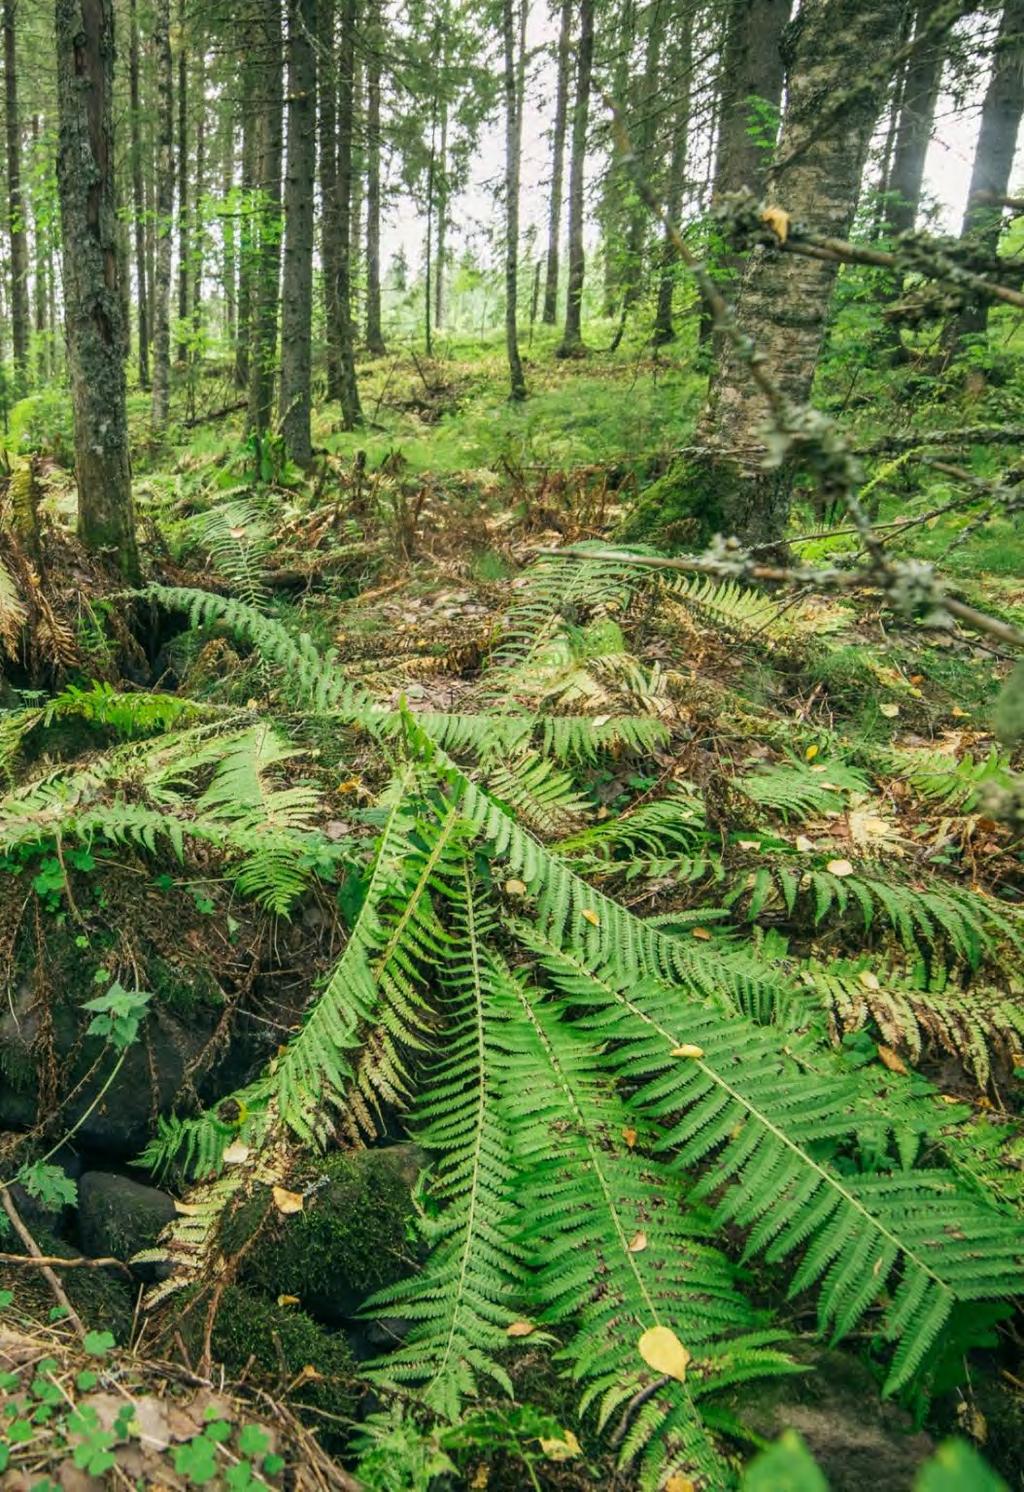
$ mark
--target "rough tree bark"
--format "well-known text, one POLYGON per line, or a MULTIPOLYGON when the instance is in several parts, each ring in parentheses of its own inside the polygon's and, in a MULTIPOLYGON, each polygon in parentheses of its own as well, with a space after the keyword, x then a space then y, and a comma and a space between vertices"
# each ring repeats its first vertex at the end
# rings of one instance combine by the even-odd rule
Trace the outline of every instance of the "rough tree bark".
POLYGON ((770 134, 770 119, 780 104, 785 74, 782 46, 783 33, 790 16, 791 0, 731 0, 726 17, 721 63, 721 101, 713 191, 714 199, 747 186, 759 197, 763 194, 768 168, 772 157, 771 143, 763 143, 765 133, 770 134))
POLYGON ((370 0, 367 16, 367 219, 366 227, 367 273, 366 335, 368 350, 372 356, 380 356, 386 351, 382 333, 380 236, 381 220, 381 58, 382 37, 380 0, 370 0))
POLYGON ((289 0, 288 35, 288 91, 287 170, 284 207, 286 228, 282 301, 280 424, 288 452, 296 463, 307 468, 312 460, 311 431, 311 341, 314 216, 313 196, 316 158, 316 65, 313 41, 317 0, 289 0))
POLYGON ((352 315, 351 220, 355 91, 355 36, 357 20, 357 0, 341 0, 340 21, 336 211, 338 264, 337 268, 338 304, 337 318, 340 365, 340 398, 343 427, 351 430, 363 422, 355 369, 354 328, 352 315))
POLYGON ((440 134, 437 173, 436 208, 436 265, 434 281, 434 328, 440 330, 444 319, 445 307, 444 294, 447 251, 447 231, 449 224, 448 130, 448 99, 442 96, 440 106, 440 134))
POLYGON ((250 340, 248 422, 250 429, 262 434, 270 425, 273 407, 280 288, 283 115, 281 0, 261 0, 256 27, 261 65, 257 82, 260 135, 258 238, 254 270, 252 335, 250 340))
POLYGON ((130 148, 132 188, 135 268, 136 280, 139 384, 144 391, 150 388, 149 360, 149 338, 150 334, 145 251, 145 207, 142 162, 140 84, 140 56, 137 0, 130 0, 129 19, 130 148))
POLYGON ((237 333, 235 359, 235 385, 241 390, 247 390, 249 385, 253 326, 253 294, 257 222, 256 191, 258 148, 258 129, 255 108, 255 75, 251 56, 243 61, 241 81, 242 104, 241 195, 241 211, 238 234, 238 276, 237 333))
MULTIPOLYGON (((769 200, 821 233, 845 238, 854 219, 869 141, 888 83, 881 70, 868 74, 860 88, 850 89, 850 59, 885 56, 897 37, 903 11, 901 0, 803 0, 789 75, 787 106, 768 189, 769 200), (840 101, 841 107, 823 126, 821 99, 840 101)), ((705 537, 716 530, 739 537, 746 544, 773 545, 783 540, 794 472, 787 462, 766 471, 765 401, 731 343, 723 345, 698 437, 708 449, 702 476, 695 465, 689 483, 694 512, 705 537)), ((837 265, 765 249, 752 253, 736 306, 739 330, 753 339, 783 394, 797 404, 808 399, 825 330, 837 265)))
POLYGON ((581 0, 579 37, 577 51, 576 88, 573 112, 570 163, 568 243, 568 277, 565 326, 557 356, 562 357, 578 356, 583 350, 581 323, 585 262, 583 230, 584 222, 584 177, 594 43, 594 0, 581 0))
POLYGON ((339 400, 341 392, 341 365, 339 339, 338 289, 337 170, 337 72, 335 50, 335 15, 334 0, 318 0, 317 22, 318 26, 320 81, 318 92, 319 172, 321 199, 321 233, 320 237, 326 350, 326 386, 328 400, 339 400))
MULTIPOLYGON (((34 322, 36 337, 37 374, 41 382, 46 382, 51 375, 51 348, 48 333, 48 280, 50 272, 49 262, 52 257, 52 239, 42 202, 42 193, 33 202, 34 313, 34 322)), ((40 116, 33 114, 31 124, 33 156, 37 153, 40 133, 40 116)))
POLYGON ((187 360, 188 347, 186 331, 189 307, 189 216, 188 103, 188 56, 186 44, 186 17, 185 0, 179 0, 178 19, 177 165, 178 187, 178 286, 177 293, 178 337, 176 357, 179 364, 187 360))
POLYGON ((29 355, 28 244, 21 189, 20 127, 16 69, 16 0, 3 0, 3 14, 8 208, 11 266, 11 323, 16 382, 19 391, 24 392, 29 374, 29 355))
MULTIPOLYGON (((968 201, 960 233, 982 254, 989 257, 996 255, 1003 222, 1003 208, 975 200, 978 194, 1006 195, 1024 107, 1024 0, 1007 0, 1001 15, 992 64, 992 71, 982 107, 981 126, 973 163, 968 201)), ((988 302, 969 302, 947 329, 943 342, 949 358, 955 355, 962 337, 986 332, 988 302)))
POLYGON ((237 232, 233 192, 235 181, 235 121, 233 108, 229 100, 223 110, 221 118, 222 135, 220 156, 222 198, 228 206, 221 224, 222 238, 221 274, 225 308, 225 331, 229 347, 235 347, 237 342, 237 232))
POLYGON ((155 165, 155 234, 153 315, 152 423, 156 432, 164 431, 168 421, 170 389, 170 303, 173 195, 174 191, 172 152, 173 134, 172 83, 173 72, 170 39, 170 0, 156 0, 154 11, 153 42, 157 83, 157 105, 155 165))
POLYGON ((112 107, 114 48, 112 0, 56 0, 55 21, 59 136, 57 167, 63 246, 63 281, 69 366, 74 413, 79 536, 90 549, 107 552, 129 583, 137 582, 139 574, 129 460, 120 299, 117 278, 112 107))
POLYGON ((570 72, 570 47, 572 16, 572 0, 562 0, 557 55, 557 77, 552 142, 552 171, 549 210, 548 245, 546 259, 542 322, 549 325, 556 325, 560 265, 559 250, 561 223, 570 72))
POLYGON ((515 0, 503 0, 502 9, 503 43, 503 72, 506 127, 505 195, 506 199, 505 264, 505 330, 510 382, 510 396, 515 402, 524 399, 527 392, 519 348, 517 319, 518 303, 519 196, 520 188, 522 121, 520 93, 518 86, 517 19, 521 52, 527 0, 519 0, 518 14, 515 0))
MULTIPOLYGON (((671 74, 678 97, 672 121, 670 157, 665 204, 670 220, 676 224, 680 220, 686 183, 686 168, 689 149, 693 12, 687 8, 677 19, 671 42, 672 64, 671 74)), ((656 346, 665 345, 676 337, 672 317, 673 295, 676 279, 673 268, 676 256, 670 235, 666 231, 662 248, 662 266, 658 288, 657 308, 652 336, 656 346)))

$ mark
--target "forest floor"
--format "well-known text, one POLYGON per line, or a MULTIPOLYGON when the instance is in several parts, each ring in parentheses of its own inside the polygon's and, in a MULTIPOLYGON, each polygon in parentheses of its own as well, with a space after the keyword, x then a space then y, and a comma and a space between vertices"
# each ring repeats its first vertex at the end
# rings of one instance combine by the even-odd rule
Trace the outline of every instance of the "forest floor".
MULTIPOLYGON (((898 1105, 909 1093, 937 1115, 918 1138, 1008 1218, 1024 1211, 1021 835, 986 807, 1016 765, 993 733, 993 705, 1014 661, 989 639, 898 619, 873 595, 766 592, 605 564, 554 562, 540 552, 565 545, 614 546, 623 521, 687 443, 704 385, 680 357, 633 354, 560 365, 541 336, 526 357, 532 396, 520 410, 507 404, 499 347, 451 341, 438 361, 399 354, 360 370, 366 428, 346 435, 330 405, 314 413, 315 473, 296 472, 273 441, 245 440, 241 412, 203 418, 235 397, 215 371, 194 396, 199 422, 159 448, 146 443, 144 397, 134 397, 136 498, 144 527, 147 580, 236 598, 310 641, 386 712, 486 720, 497 689, 540 722, 553 757, 534 778, 487 779, 533 835, 592 885, 696 951, 721 955, 752 1001, 782 989, 771 1022, 820 1046, 898 1105), (559 750, 557 721, 574 719, 591 733, 584 751, 559 750)), ((56 1145, 68 1176, 124 1176, 174 1102, 214 1104, 250 1078, 295 1023, 347 938, 356 873, 378 828, 388 767, 360 735, 301 718, 286 674, 220 624, 126 604, 77 547, 60 412, 42 397, 14 412, 10 441, 34 450, 43 539, 34 576, 9 563, 19 594, 0 598, 0 637, 7 648, 8 796, 0 799, 8 1015, 0 1022, 0 1157, 5 1177, 56 1145), (318 838, 318 880, 262 897, 230 871, 237 848, 191 843, 182 860, 125 830, 23 838, 27 796, 56 772, 78 805, 151 804, 197 826, 209 806, 209 756, 154 785, 155 758, 111 755, 120 739, 176 743, 174 709, 123 724, 115 704, 83 704, 91 683, 199 710, 194 721, 278 722, 295 744, 266 769, 307 796, 301 832, 318 838), (65 1031, 63 999, 97 963, 153 992, 164 1024, 146 1065, 127 1062, 113 1101, 96 1103, 80 1027, 65 1031), (154 1050, 178 1068, 165 1084, 153 1076, 154 1050), (175 1022, 203 1030, 182 1057, 175 1022)), ((0 1382, 21 1426, 0 1463, 3 1488, 119 1484, 352 1487, 349 1473, 314 1449, 284 1399, 353 1464, 328 1402, 348 1421, 373 1412, 359 1364, 376 1350, 353 1304, 327 1308, 300 1271, 290 1283, 281 1258, 229 1277, 262 1331, 238 1345, 227 1326, 196 1333, 140 1305, 159 1273, 74 1267, 62 1275, 87 1337, 51 1321, 52 1293, 13 1261, 0 1268, 0 1382), (106 1281, 98 1312, 84 1277, 106 1281), (135 1406, 141 1441, 114 1398, 135 1406), (336 1337, 351 1356, 330 1367, 336 1337)), ((810 1298, 790 1299, 760 1263, 751 1284, 824 1386, 741 1396, 758 1437, 796 1425, 836 1487, 909 1487, 940 1439, 957 1431, 982 1448, 1011 1486, 1023 1485, 1024 1371, 1017 1323, 1002 1305, 957 1319, 923 1375, 885 1407, 876 1395, 885 1350, 868 1325, 839 1351, 819 1346, 810 1298)), ((868 461, 877 517, 894 551, 932 561, 970 603, 1024 626, 1024 536, 1020 517, 976 521, 1002 459, 999 445, 972 442, 949 457, 968 477, 926 465, 928 450, 868 461), (976 478, 979 504, 941 513, 976 478)), ((478 1440, 433 1445, 454 1486, 633 1487, 588 1424, 569 1435, 570 1398, 534 1349, 512 1370, 517 1391, 557 1419, 565 1434, 483 1451, 478 1440)), ((1014 420, 1009 393, 958 407, 927 391, 885 410, 844 366, 833 387, 856 442, 1014 420)), ((90 1233, 64 1197, 36 1198, 22 1190, 23 1216, 47 1253, 128 1256, 156 1241, 145 1225, 90 1233)), ((842 563, 858 544, 841 519, 798 501, 791 526, 795 554, 809 563, 842 563)), ((176 1161, 156 1177, 182 1218, 193 1192, 176 1161)), ((409 1216, 401 1215, 392 1252, 407 1274, 409 1216)), ((867 1125, 851 1165, 878 1165, 867 1125)), ((380 1467, 363 1457, 362 1486, 391 1487, 380 1467)), ((473 727, 448 725, 447 749, 466 747, 473 727)), ((384 1135, 402 1137, 394 1108, 384 1135)), ((527 893, 513 876, 505 899, 527 893)))

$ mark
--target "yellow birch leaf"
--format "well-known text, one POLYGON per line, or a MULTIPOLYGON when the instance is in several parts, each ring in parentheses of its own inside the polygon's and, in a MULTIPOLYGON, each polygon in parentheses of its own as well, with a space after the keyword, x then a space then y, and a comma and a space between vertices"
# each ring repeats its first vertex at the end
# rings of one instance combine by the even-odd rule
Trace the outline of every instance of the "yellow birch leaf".
POLYGON ((582 917, 592 925, 596 927, 600 927, 600 919, 597 913, 592 908, 586 908, 581 912, 582 917))
POLYGON ((646 1233, 642 1230, 637 1232, 629 1242, 627 1246, 629 1252, 634 1253, 638 1253, 644 1251, 648 1246, 648 1241, 646 1233))
POLYGON ((705 928, 701 927, 695 927, 691 929, 691 936, 697 940, 706 941, 710 941, 712 936, 710 932, 705 928))
POLYGON ((898 717, 900 710, 898 703, 892 702, 886 702, 879 705, 879 712, 883 717, 892 719, 898 717))
POLYGON ((506 1329, 506 1335, 513 1338, 525 1337, 533 1333, 536 1328, 534 1323, 524 1320, 518 1320, 511 1323, 506 1329))
POLYGON ((300 1304, 300 1298, 292 1294, 282 1294, 277 1297, 277 1306, 284 1307, 296 1305, 300 1304))
POLYGON ((746 850, 759 850, 761 842, 758 840, 739 840, 737 843, 739 848, 746 850))
POLYGON ((236 1165, 244 1163, 248 1158, 251 1152, 250 1147, 243 1142, 236 1139, 225 1148, 222 1158, 225 1164, 236 1165))
POLYGON ((690 1479, 679 1473, 673 1473, 664 1484, 663 1492, 696 1492, 696 1484, 690 1479))
POLYGON ((516 879, 510 879, 505 882, 505 892, 510 895, 520 896, 526 894, 527 890, 527 886, 522 880, 516 879))
POLYGON ((638 1346, 641 1357, 656 1372, 685 1382, 686 1370, 692 1356, 672 1330, 663 1326, 656 1326, 645 1331, 639 1339, 638 1346))
POLYGON ((780 243, 785 243, 788 237, 790 218, 789 213, 779 206, 770 206, 763 209, 761 213, 761 220, 774 234, 780 243))
POLYGON ((557 1462, 572 1459, 581 1454, 581 1447, 574 1433, 570 1430, 566 1430, 561 1438, 541 1438, 539 1442, 543 1454, 549 1459, 557 1462))
POLYGON ((831 860, 826 864, 826 869, 833 875, 841 878, 854 874, 854 867, 850 861, 845 859, 831 860))
POLYGON ((704 1055, 704 1049, 697 1045, 691 1044, 682 1044, 672 1049, 671 1056, 693 1059, 701 1059, 704 1055))
POLYGON ((633 1128, 628 1127, 623 1129, 622 1133, 622 1137, 628 1148, 632 1149, 635 1146, 637 1138, 637 1131, 633 1128))
POLYGON ((805 755, 805 759, 812 762, 819 752, 819 746, 816 744, 811 744, 806 748, 805 755))
POLYGON ((283 1215, 290 1215, 304 1211, 304 1199, 302 1194, 290 1191, 283 1187, 275 1185, 272 1189, 273 1199, 278 1210, 283 1215))
POLYGON ((187 1217, 200 1215, 204 1210, 202 1205, 188 1203, 175 1199, 174 1204, 175 1212, 179 1215, 187 1217))
POLYGON ((887 1046, 880 1044, 877 1049, 879 1058, 885 1067, 892 1072, 902 1075, 907 1075, 908 1069, 905 1063, 894 1050, 887 1046))

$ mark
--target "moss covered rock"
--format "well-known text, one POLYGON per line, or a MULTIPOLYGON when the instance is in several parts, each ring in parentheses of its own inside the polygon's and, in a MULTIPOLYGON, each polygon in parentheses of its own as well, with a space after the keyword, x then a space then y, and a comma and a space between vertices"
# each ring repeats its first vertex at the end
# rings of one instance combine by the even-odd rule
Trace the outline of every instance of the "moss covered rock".
POLYGON ((702 550, 723 526, 718 483, 705 468, 692 461, 678 461, 642 492, 615 532, 615 539, 629 543, 652 543, 663 549, 694 552, 702 550))
POLYGON ((279 1394, 289 1389, 289 1399, 324 1410, 343 1418, 352 1413, 358 1396, 353 1355, 344 1334, 328 1331, 300 1308, 271 1300, 237 1285, 224 1290, 215 1321, 212 1342, 213 1355, 234 1379, 242 1378, 279 1394))
POLYGON ((166 1193, 116 1173, 88 1171, 80 1179, 78 1223, 81 1244, 86 1253, 94 1257, 111 1256, 127 1261, 135 1252, 155 1246, 160 1230, 176 1216, 173 1199, 166 1193))
MULTIPOLYGON (((409 1274, 417 1262, 416 1244, 411 1240, 412 1189, 424 1165, 424 1154, 412 1144, 335 1154, 320 1162, 303 1212, 266 1223, 244 1260, 242 1279, 249 1286, 275 1298, 280 1294, 295 1295, 314 1316, 333 1325, 353 1317, 369 1295, 409 1274)), ((258 1219, 240 1219, 235 1227, 252 1226, 258 1219)))

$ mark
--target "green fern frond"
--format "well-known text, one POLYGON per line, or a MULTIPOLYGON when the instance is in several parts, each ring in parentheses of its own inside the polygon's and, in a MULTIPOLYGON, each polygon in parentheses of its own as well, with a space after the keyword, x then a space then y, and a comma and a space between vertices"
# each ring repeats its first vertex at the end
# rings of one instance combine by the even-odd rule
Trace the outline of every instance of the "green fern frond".
POLYGON ((1011 776, 1009 755, 992 746, 987 756, 977 759, 968 752, 958 759, 946 752, 924 749, 900 748, 878 753, 880 758, 900 779, 908 782, 919 797, 936 804, 947 811, 968 813, 977 808, 981 791, 990 785, 997 787, 1006 786, 1011 776))
POLYGON ((893 1297, 883 1319, 883 1333, 896 1346, 885 1391, 893 1392, 912 1376, 958 1301, 1009 1296, 1020 1286, 1022 1249, 1018 1230, 970 1196, 951 1172, 921 1169, 845 1175, 822 1158, 831 1146, 856 1132, 860 1082, 806 1071, 780 1051, 776 1035, 736 1017, 724 1020, 720 1013, 653 979, 637 983, 610 969, 595 974, 584 959, 534 935, 530 939, 554 983, 585 1011, 581 1025, 598 1039, 613 1043, 610 1068, 635 1091, 637 1110, 667 1130, 658 1148, 672 1151, 674 1167, 707 1169, 697 1195, 722 1195, 714 1210, 718 1222, 748 1228, 747 1252, 777 1263, 801 1251, 790 1293, 817 1286, 820 1327, 836 1340, 848 1333, 889 1288, 893 1297))
POLYGON ((468 860, 453 917, 446 980, 450 1033, 443 1058, 431 1065, 429 1084, 415 1106, 414 1129, 420 1144, 442 1156, 429 1190, 430 1212, 421 1215, 421 1230, 431 1249, 421 1274, 375 1295, 364 1312, 398 1314, 413 1322, 404 1344, 371 1367, 370 1376, 383 1384, 421 1384, 424 1402, 440 1413, 455 1419, 462 1401, 478 1393, 480 1380, 490 1379, 511 1396, 514 1388, 498 1355, 510 1345, 507 1331, 521 1308, 524 1281, 520 1250, 511 1239, 515 1210, 511 1195, 512 1163, 499 1097, 500 1064, 508 1045, 504 1032, 510 1016, 509 978, 498 970, 484 947, 491 916, 478 900, 468 860))
POLYGON ((194 530, 199 543, 207 552, 215 570, 219 573, 242 602, 259 610, 266 604, 267 594, 263 577, 273 546, 273 532, 259 506, 250 497, 235 497, 191 518, 188 526, 194 530))
POLYGON ((843 794, 851 791, 866 792, 869 785, 863 774, 841 762, 831 760, 826 763, 812 765, 796 762, 774 764, 734 779, 734 785, 761 807, 777 812, 786 820, 791 816, 800 819, 841 811, 847 804, 843 794))

